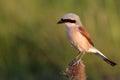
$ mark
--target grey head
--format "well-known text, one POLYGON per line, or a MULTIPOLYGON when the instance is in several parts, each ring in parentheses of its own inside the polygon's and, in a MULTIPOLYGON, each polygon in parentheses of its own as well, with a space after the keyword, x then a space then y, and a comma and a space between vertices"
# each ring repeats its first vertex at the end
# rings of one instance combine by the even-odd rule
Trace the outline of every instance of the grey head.
POLYGON ((81 26, 82 26, 79 16, 73 13, 67 13, 69 14, 65 14, 57 24, 62 24, 63 23, 67 25, 68 26, 76 25, 81 26))

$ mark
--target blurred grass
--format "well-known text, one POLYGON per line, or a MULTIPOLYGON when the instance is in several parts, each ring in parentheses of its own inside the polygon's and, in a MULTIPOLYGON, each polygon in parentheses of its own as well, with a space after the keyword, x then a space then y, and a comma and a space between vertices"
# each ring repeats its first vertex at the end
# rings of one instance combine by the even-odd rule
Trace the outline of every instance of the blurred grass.
POLYGON ((90 33, 97 48, 103 52, 106 55, 113 60, 118 63, 118 66, 117 66, 113 68, 105 63, 97 57, 91 54, 87 54, 84 58, 84 62, 86 65, 88 80, 119 80, 120 78, 119 73, 120 75, 120 67, 119 65, 120 61, 119 59, 120 53, 119 49, 120 45, 120 39, 119 28, 120 22, 119 24, 120 18, 120 1, 118 0, 75 0, 59 0, 61 1, 55 0, 50 0, 52 1, 44 0, 1 0, 0 3, 0 80, 61 80, 65 79, 66 80, 61 74, 65 69, 67 65, 76 55, 77 51, 76 51, 72 48, 67 40, 65 33, 65 29, 64 25, 57 25, 56 23, 65 13, 72 12, 79 14, 84 25, 90 33))

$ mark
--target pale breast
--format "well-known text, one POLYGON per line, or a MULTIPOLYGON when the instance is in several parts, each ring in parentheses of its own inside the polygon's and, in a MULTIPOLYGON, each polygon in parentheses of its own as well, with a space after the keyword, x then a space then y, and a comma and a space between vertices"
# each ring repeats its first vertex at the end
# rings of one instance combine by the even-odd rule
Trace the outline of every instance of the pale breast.
POLYGON ((81 51, 83 51, 87 52, 88 50, 91 46, 87 39, 81 34, 78 28, 79 27, 67 27, 66 31, 67 35, 68 38, 71 44, 76 48, 81 51))

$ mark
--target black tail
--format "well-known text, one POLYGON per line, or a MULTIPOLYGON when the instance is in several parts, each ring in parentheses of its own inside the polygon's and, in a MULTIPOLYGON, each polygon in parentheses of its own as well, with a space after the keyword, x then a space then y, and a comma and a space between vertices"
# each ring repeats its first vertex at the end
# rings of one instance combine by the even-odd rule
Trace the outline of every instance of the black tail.
POLYGON ((110 60, 104 55, 99 51, 97 51, 96 54, 104 60, 104 61, 112 66, 118 65, 116 63, 110 60))
POLYGON ((93 49, 92 47, 89 51, 94 53, 101 58, 107 63, 111 65, 112 66, 118 65, 116 63, 110 60, 104 55, 102 55, 104 54, 100 52, 100 51, 93 47, 93 49))
POLYGON ((106 58, 103 59, 103 60, 112 66, 118 65, 116 63, 106 58))

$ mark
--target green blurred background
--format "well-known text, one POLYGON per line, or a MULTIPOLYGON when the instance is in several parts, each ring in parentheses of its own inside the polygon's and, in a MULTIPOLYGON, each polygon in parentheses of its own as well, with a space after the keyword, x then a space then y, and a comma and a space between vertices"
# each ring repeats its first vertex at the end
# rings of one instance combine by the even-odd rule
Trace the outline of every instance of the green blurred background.
POLYGON ((120 64, 119 66, 120 60, 120 0, 0 0, 0 80, 66 80, 68 79, 63 76, 65 69, 70 61, 77 55, 77 51, 71 47, 66 37, 66 34, 64 25, 58 25, 56 24, 59 19, 66 13, 72 12, 78 14, 81 18, 81 20, 83 24, 91 35, 94 42, 95 46, 107 56, 118 64, 116 67, 112 67, 93 54, 89 54, 85 55, 83 60, 86 66, 86 70, 87 78, 89 80, 120 80, 120 64))

